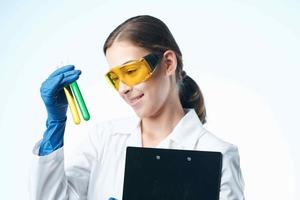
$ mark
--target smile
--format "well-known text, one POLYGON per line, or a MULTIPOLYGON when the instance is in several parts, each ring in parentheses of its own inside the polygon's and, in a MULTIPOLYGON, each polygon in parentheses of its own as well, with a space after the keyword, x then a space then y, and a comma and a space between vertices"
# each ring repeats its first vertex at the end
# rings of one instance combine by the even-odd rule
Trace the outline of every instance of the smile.
POLYGON ((128 103, 132 106, 136 105, 141 99, 144 95, 145 94, 142 94, 138 96, 130 99, 128 99, 128 103))

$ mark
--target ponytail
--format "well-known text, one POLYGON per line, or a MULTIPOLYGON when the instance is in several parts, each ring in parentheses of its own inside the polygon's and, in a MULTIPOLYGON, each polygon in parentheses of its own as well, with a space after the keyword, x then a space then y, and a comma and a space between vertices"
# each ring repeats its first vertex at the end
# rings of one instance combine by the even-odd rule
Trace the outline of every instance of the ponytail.
POLYGON ((204 99, 201 91, 199 87, 195 81, 184 72, 186 71, 181 71, 180 76, 181 74, 181 79, 179 89, 179 95, 181 103, 184 109, 185 108, 193 108, 196 112, 202 124, 206 123, 206 109, 204 103, 204 99))

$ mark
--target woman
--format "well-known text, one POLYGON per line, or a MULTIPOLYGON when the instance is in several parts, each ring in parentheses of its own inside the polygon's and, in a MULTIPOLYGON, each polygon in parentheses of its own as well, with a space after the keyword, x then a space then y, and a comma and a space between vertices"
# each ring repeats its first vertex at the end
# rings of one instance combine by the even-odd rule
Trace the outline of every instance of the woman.
POLYGON ((96 126, 90 133, 87 140, 73 157, 69 167, 64 170, 63 138, 66 121, 67 102, 63 92, 62 88, 78 79, 80 74, 80 70, 75 70, 73 66, 65 66, 55 71, 41 86, 41 94, 48 112, 47 127, 42 140, 34 147, 35 158, 31 179, 31 191, 32 199, 98 199, 105 200, 111 198, 122 199, 122 194, 126 146, 133 146, 214 151, 223 152, 223 162, 220 195, 220 199, 224 200, 243 199, 243 189, 244 185, 239 165, 239 155, 236 147, 219 139, 201 126, 205 123, 206 112, 202 95, 198 86, 183 70, 182 55, 176 42, 166 25, 159 19, 149 16, 137 16, 127 20, 120 25, 110 34, 105 43, 103 49, 110 67, 106 77, 120 95, 134 110, 139 119, 131 118, 110 121, 96 126))

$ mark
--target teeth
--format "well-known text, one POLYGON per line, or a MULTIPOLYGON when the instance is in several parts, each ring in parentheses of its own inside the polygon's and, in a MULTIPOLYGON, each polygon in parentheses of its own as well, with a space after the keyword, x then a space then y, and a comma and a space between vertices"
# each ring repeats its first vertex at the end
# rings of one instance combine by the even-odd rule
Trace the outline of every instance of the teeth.
POLYGON ((131 103, 132 101, 132 103, 139 99, 143 96, 143 94, 130 100, 131 103))

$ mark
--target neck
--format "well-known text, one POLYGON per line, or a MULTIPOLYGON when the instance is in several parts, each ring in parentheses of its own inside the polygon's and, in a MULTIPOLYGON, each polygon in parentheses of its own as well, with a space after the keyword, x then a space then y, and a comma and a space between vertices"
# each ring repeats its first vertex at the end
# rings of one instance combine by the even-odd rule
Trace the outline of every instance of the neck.
POLYGON ((177 124, 185 114, 185 113, 180 103, 180 101, 176 102, 172 103, 168 102, 167 105, 163 106, 161 110, 160 110, 153 116, 145 118, 142 119, 141 124, 142 135, 143 145, 145 147, 151 147, 155 146, 160 143, 163 139, 169 135, 177 124))

